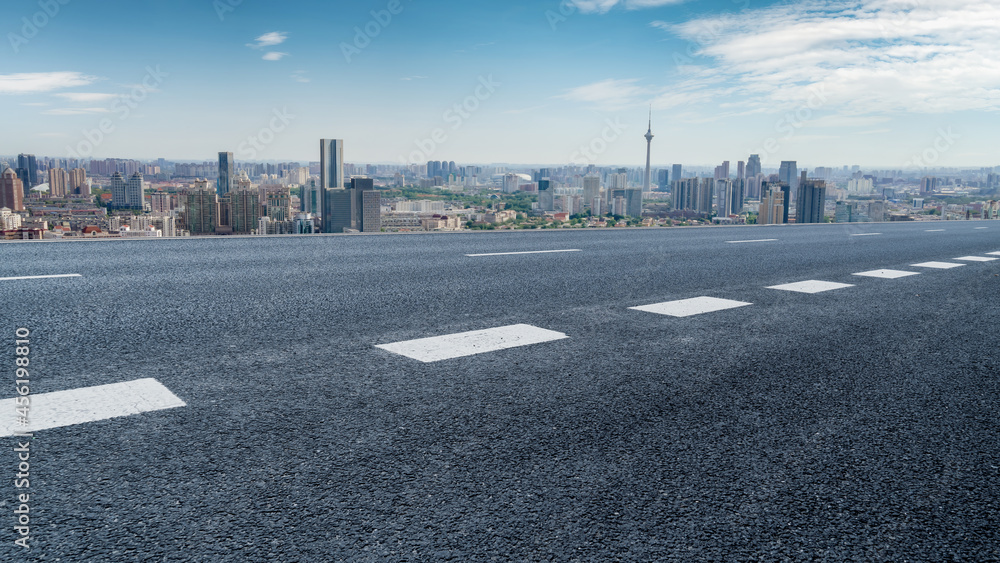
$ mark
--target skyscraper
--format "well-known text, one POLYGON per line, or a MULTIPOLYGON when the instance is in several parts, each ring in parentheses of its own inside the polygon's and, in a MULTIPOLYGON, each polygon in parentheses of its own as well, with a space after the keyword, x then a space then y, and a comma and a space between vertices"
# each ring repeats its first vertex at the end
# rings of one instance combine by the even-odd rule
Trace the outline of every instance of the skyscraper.
POLYGON ((70 194, 79 195, 83 197, 90 197, 90 189, 86 182, 86 173, 85 169, 77 167, 69 171, 69 180, 67 186, 67 192, 70 194))
POLYGON ((682 164, 673 164, 671 174, 671 180, 675 182, 682 179, 682 164))
POLYGON ((789 216, 790 196, 791 191, 789 185, 784 182, 764 182, 762 189, 764 194, 770 194, 775 188, 783 193, 782 206, 782 216, 780 221, 774 220, 771 224, 781 224, 788 223, 789 216))
POLYGON ((808 180, 804 171, 799 183, 798 193, 796 200, 796 223, 821 223, 824 219, 824 215, 826 188, 825 182, 821 180, 808 180))
POLYGON ((26 193, 33 187, 39 184, 38 179, 38 169, 35 155, 29 154, 20 154, 18 157, 18 168, 23 171, 22 181, 24 182, 24 189, 26 193))
POLYGON ((782 161, 779 170, 779 181, 788 184, 789 187, 792 193, 797 193, 799 181, 797 166, 796 161, 782 161))
POLYGON ((330 233, 341 233, 350 231, 369 232, 381 232, 381 208, 380 193, 374 189, 374 181, 369 178, 356 178, 351 180, 351 187, 346 189, 326 189, 326 201, 323 214, 323 232, 330 233))
MULTIPOLYGON (((647 149, 646 164, 643 188, 644 192, 650 192, 651 176, 651 142, 654 136, 651 132, 651 110, 650 108, 649 121, 649 126, 647 132, 644 137, 647 141, 647 149)), ((640 205, 640 212, 641 210, 641 203, 640 205)))
POLYGON ((13 169, 7 167, 0 176, 0 208, 8 208, 15 212, 24 210, 23 202, 24 194, 23 183, 13 169))
POLYGON ((695 210, 699 213, 704 214, 710 214, 712 210, 712 205, 714 193, 715 181, 713 178, 702 178, 697 194, 695 210))
POLYGON ((237 189, 227 194, 229 198, 230 215, 229 220, 234 234, 249 234, 257 228, 261 213, 260 196, 258 190, 250 189, 237 189))
POLYGON ((234 168, 233 152, 219 152, 219 161, 217 187, 217 192, 219 196, 224 196, 233 190, 234 168))
POLYGON ((305 213, 321 214, 321 191, 315 179, 310 179, 306 184, 302 186, 300 196, 300 210, 305 213))
POLYGON ((601 208, 593 209, 593 203, 595 199, 600 197, 600 176, 588 175, 583 178, 583 193, 584 205, 589 205, 593 214, 601 214, 602 212, 601 208))
POLYGON ((761 162, 759 154, 751 154, 747 162, 746 177, 752 178, 762 173, 761 162))

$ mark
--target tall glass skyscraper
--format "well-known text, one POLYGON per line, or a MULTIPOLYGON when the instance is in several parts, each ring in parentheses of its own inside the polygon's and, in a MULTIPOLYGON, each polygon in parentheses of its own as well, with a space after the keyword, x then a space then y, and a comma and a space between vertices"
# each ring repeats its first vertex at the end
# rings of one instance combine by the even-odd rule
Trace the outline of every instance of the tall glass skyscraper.
POLYGON ((344 182, 343 153, 343 140, 337 139, 322 139, 320 143, 321 156, 320 154, 321 171, 320 176, 322 189, 341 189, 345 187, 344 182))
POLYGON ((217 195, 224 196, 233 190, 233 181, 235 176, 233 152, 219 152, 219 167, 217 185, 217 195))

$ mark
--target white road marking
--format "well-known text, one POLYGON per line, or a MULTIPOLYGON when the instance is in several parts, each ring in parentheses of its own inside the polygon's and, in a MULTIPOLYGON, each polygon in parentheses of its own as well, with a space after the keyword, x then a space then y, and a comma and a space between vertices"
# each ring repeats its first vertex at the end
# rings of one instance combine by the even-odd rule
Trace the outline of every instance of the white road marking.
POLYGON ((866 236, 879 236, 883 234, 881 233, 860 233, 856 234, 852 234, 851 236, 855 237, 866 236))
POLYGON ((733 244, 749 243, 753 243, 770 242, 777 241, 780 239, 761 239, 757 240, 742 240, 726 241, 726 243, 733 244))
POLYGON ((767 287, 771 289, 813 294, 850 287, 854 286, 851 284, 847 284, 814 280, 808 280, 806 281, 767 287))
POLYGON ((49 279, 62 278, 83 277, 79 274, 65 274, 61 275, 51 275, 29 276, 12 277, 0 278, 0 281, 29 280, 36 279, 49 279))
POLYGON ((712 312, 748 306, 752 305, 752 303, 708 297, 698 297, 690 299, 674 301, 636 307, 630 307, 630 309, 646 312, 677 317, 685 317, 712 312))
POLYGON ((375 347, 427 363, 501 350, 569 338, 565 334, 525 324, 517 324, 501 327, 412 340, 380 345, 375 347))
POLYGON ((991 252, 987 253, 988 255, 999 256, 1000 256, 1000 251, 996 252, 991 252))
POLYGON ((1000 258, 993 257, 973 256, 966 256, 964 257, 955 258, 954 260, 966 261, 977 262, 988 262, 993 261, 1000 260, 1000 258))
POLYGON ((977 230, 986 230, 989 228, 987 227, 978 227, 974 229, 977 230))
POLYGON ((896 279, 920 274, 917 272, 912 272, 888 269, 880 269, 871 271, 856 273, 852 275, 859 276, 889 279, 896 279))
POLYGON ((514 255, 543 254, 554 253, 580 252, 583 250, 577 249, 569 249, 565 250, 557 250, 535 251, 512 252, 494 253, 472 254, 467 254, 464 256, 471 257, 501 256, 514 255))
POLYGON ((15 399, 0 400, 0 437, 13 436, 17 432, 31 432, 133 415, 141 413, 186 406, 186 404, 155 379, 147 378, 127 382, 54 392, 29 395, 27 427, 18 424, 15 399))
POLYGON ((945 229, 933 229, 932 230, 928 230, 925 232, 945 232, 945 229))
POLYGON ((914 267, 920 267, 938 269, 948 269, 960 267, 964 266, 967 264, 962 264, 942 262, 931 261, 912 265, 914 267))

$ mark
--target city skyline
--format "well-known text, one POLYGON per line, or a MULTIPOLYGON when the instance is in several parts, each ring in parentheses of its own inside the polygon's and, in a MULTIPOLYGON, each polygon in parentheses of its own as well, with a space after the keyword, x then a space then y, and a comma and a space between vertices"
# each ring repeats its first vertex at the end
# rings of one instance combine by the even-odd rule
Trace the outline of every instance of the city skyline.
POLYGON ((997 161, 987 132, 996 124, 1000 71, 993 54, 1000 8, 967 1, 930 0, 903 6, 877 1, 761 2, 748 7, 726 1, 581 1, 535 5, 522 2, 482 6, 387 1, 369 6, 285 4, 279 13, 260 6, 222 0, 214 3, 180 2, 170 9, 112 1, 86 13, 70 3, 47 16, 36 3, 21 2, 8 27, 9 63, 0 78, 0 98, 19 110, 9 117, 9 128, 27 133, 0 142, 0 152, 70 157, 200 160, 231 150, 236 160, 313 161, 317 137, 352 139, 352 161, 393 164, 443 159, 474 163, 643 165, 642 124, 650 105, 659 128, 652 163, 704 163, 759 154, 766 169, 786 159, 814 165, 854 164, 899 169, 993 166, 997 161), (80 42, 70 31, 81 26, 113 30, 120 40, 80 42))

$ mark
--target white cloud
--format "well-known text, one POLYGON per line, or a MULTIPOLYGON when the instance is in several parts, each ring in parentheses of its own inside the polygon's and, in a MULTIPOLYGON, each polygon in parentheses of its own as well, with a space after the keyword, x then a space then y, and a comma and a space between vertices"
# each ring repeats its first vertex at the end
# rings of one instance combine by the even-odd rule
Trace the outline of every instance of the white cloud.
POLYGON ((106 113, 110 110, 106 108, 55 108, 53 109, 43 111, 42 114, 47 115, 67 116, 68 115, 80 115, 89 114, 106 113))
POLYGON ((403 81, 407 81, 418 80, 426 79, 429 77, 418 75, 413 75, 415 76, 404 77, 399 80, 403 81))
POLYGON ((616 110, 644 102, 651 93, 649 89, 639 86, 636 79, 609 79, 573 88, 564 94, 555 97, 590 104, 605 110, 616 110))
POLYGON ((246 44, 252 48, 261 49, 267 47, 271 47, 283 43, 287 38, 287 32, 279 32, 275 31, 266 33, 256 38, 254 43, 246 44))
POLYGON ((569 0, 574 5, 583 13, 606 13, 617 5, 623 4, 626 10, 634 10, 659 7, 683 2, 686 0, 569 0))
POLYGON ((312 80, 306 76, 306 71, 299 70, 294 72, 293 72, 291 76, 293 80, 302 83, 308 83, 312 80))
POLYGON ((262 60, 273 61, 277 61, 282 59, 283 57, 288 56, 288 53, 282 52, 269 52, 262 56, 262 60))
POLYGON ((101 93, 57 93, 56 96, 60 97, 72 102, 89 103, 107 101, 119 96, 115 94, 101 93))
POLYGON ((727 86, 702 89, 702 101, 731 96, 734 88, 743 95, 737 106, 787 111, 819 99, 822 110, 853 116, 887 113, 943 113, 967 110, 1000 110, 1000 4, 975 0, 809 0, 732 14, 695 19, 675 26, 658 20, 650 25, 675 33, 690 42, 696 55, 674 88, 687 91, 693 83, 712 77, 723 77, 727 86))
POLYGON ((58 72, 23 73, 0 75, 0 94, 22 94, 46 92, 61 89, 88 85, 96 81, 97 77, 75 72, 58 72))

